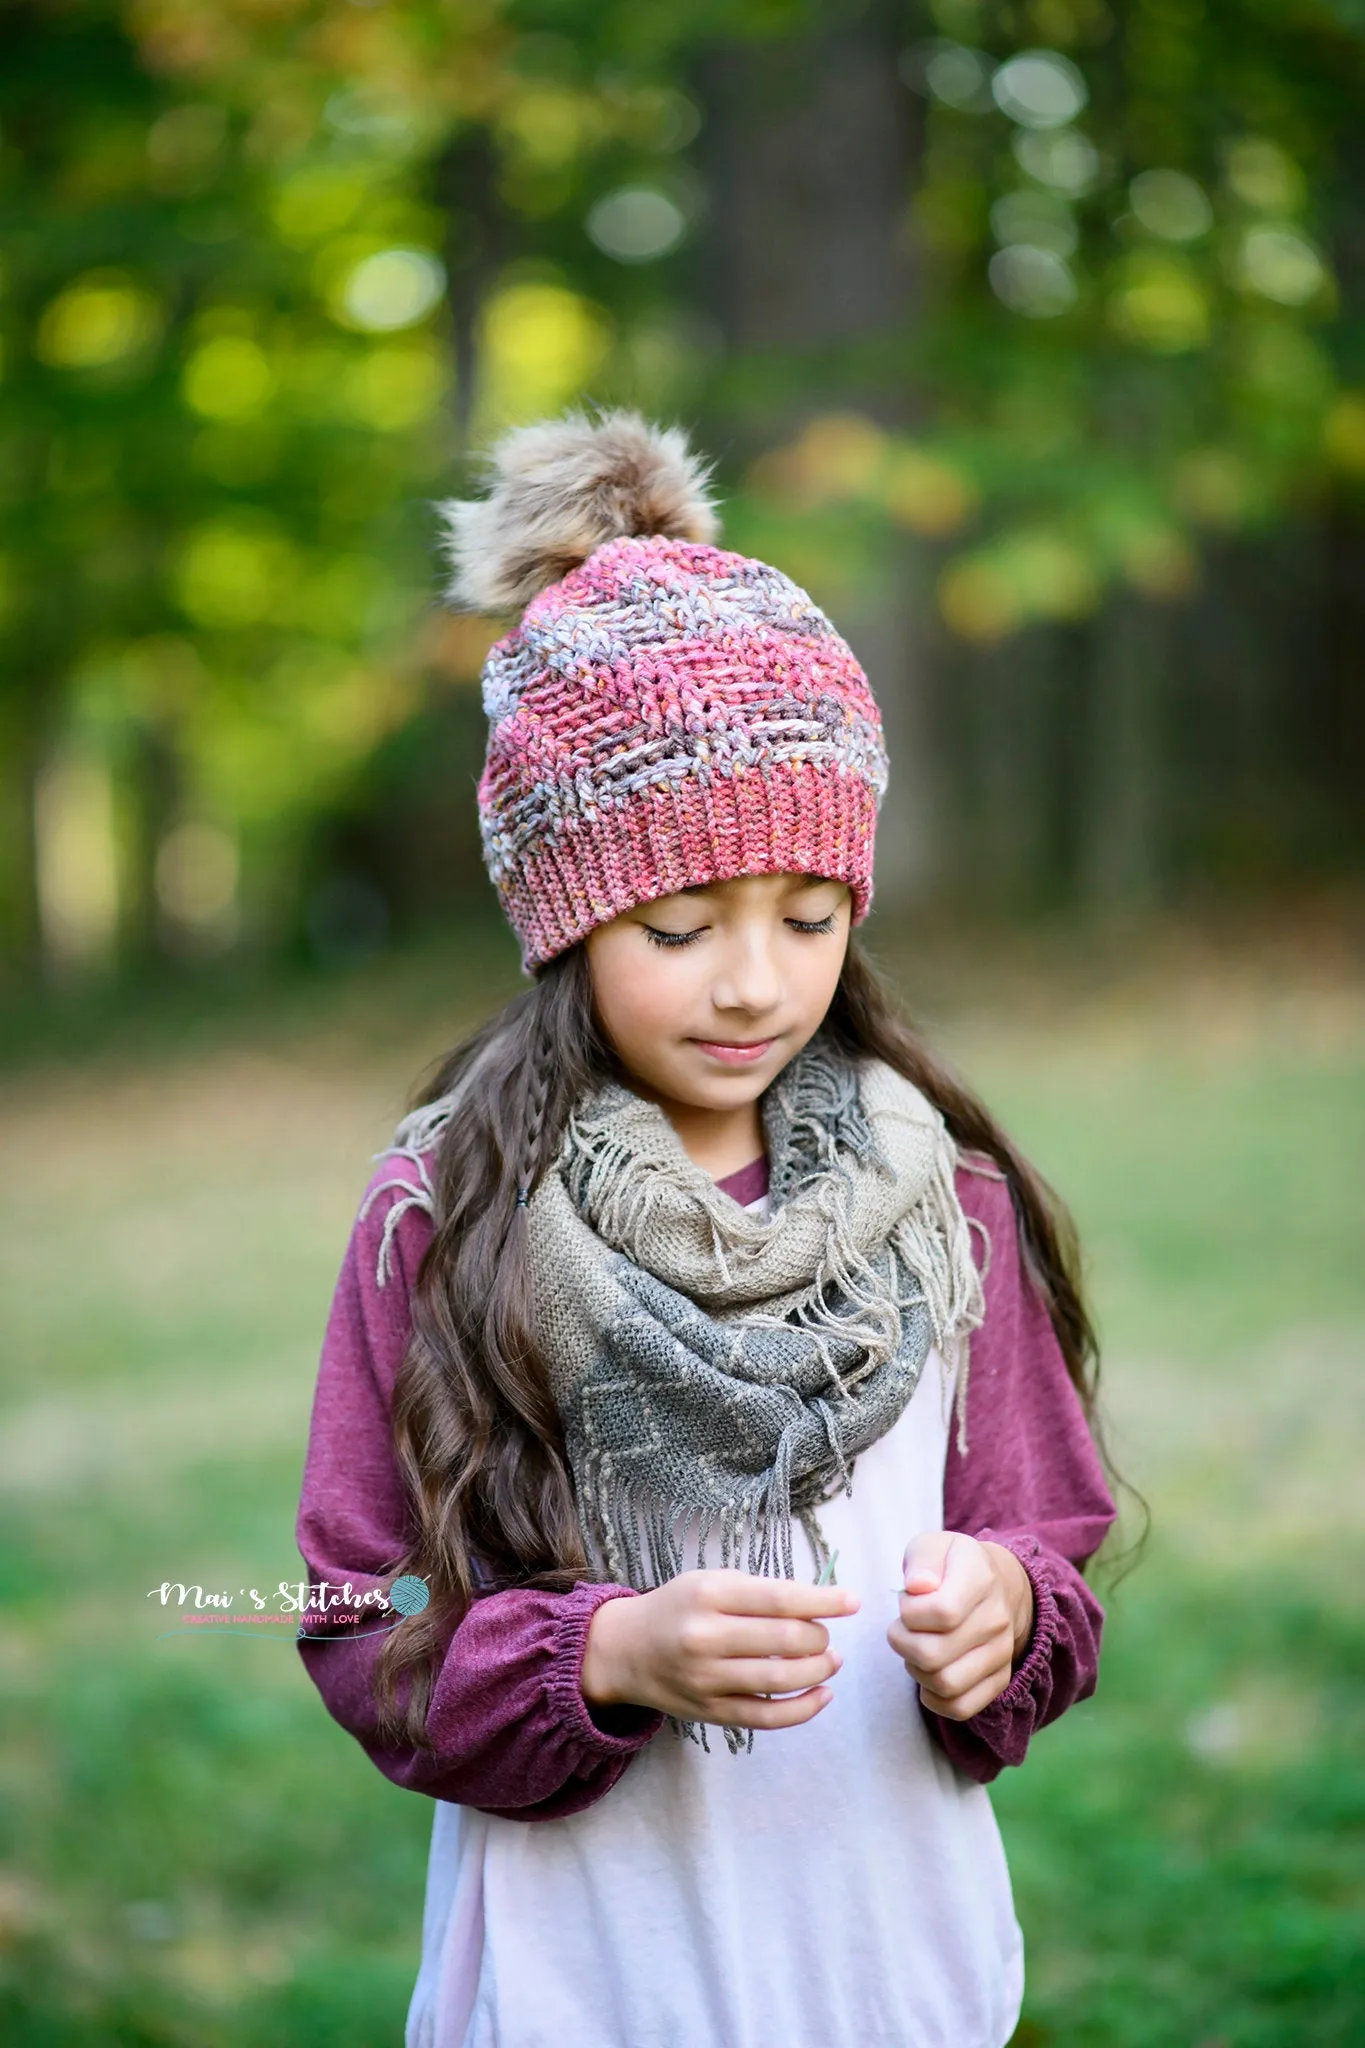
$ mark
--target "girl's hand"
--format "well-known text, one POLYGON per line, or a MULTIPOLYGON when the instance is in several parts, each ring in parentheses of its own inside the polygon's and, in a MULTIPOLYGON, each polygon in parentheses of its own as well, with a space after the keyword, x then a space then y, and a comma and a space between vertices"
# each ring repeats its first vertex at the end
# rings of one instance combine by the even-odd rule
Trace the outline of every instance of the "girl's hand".
POLYGON ((914 1537, 904 1553, 904 1590, 900 1597, 900 1618, 887 1630, 887 1639, 917 1683, 924 1707, 946 1718, 963 1722, 980 1711, 1008 1685, 1014 1665, 1031 1637, 1034 1619, 1032 1586, 1020 1561, 1005 1547, 948 1531, 931 1531, 914 1537))
POLYGON ((657 1588, 634 1597, 603 1600, 590 1624, 581 1677, 582 1694, 592 1704, 635 1703, 684 1719, 759 1729, 787 1728, 813 1719, 833 1698, 825 1682, 842 1663, 818 1617, 846 1616, 858 1610, 858 1596, 844 1589, 752 1575, 731 1569, 686 1571, 657 1588))

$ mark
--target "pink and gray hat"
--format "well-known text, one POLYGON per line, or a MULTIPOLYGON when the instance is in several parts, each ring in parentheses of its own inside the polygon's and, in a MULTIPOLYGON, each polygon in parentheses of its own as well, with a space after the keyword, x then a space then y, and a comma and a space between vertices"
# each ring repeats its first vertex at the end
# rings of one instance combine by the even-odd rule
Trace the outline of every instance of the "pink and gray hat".
POLYGON ((491 732, 477 799, 485 861, 530 973, 632 906, 696 885, 752 873, 811 872, 850 884, 855 925, 872 904, 874 827, 888 772, 879 713, 862 668, 828 619, 803 590, 775 568, 712 545, 717 525, 702 471, 679 432, 650 427, 636 414, 615 411, 594 423, 577 416, 512 431, 494 452, 494 485, 487 498, 441 506, 453 570, 447 597, 465 608, 498 611, 525 605, 520 622, 489 651, 481 682, 491 732))

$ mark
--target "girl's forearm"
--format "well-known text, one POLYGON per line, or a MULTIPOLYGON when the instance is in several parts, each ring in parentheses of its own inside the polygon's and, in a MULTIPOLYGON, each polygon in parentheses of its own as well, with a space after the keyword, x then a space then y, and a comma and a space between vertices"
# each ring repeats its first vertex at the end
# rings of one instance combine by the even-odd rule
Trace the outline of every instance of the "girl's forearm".
POLYGON ((972 1719, 957 1724, 931 1715, 930 1725, 953 1761, 982 1783, 1022 1762, 1033 1733, 1095 1691, 1104 1610, 1080 1571, 1109 1530, 1115 1511, 1099 1458, 1045 1308, 1023 1269, 1009 1190, 992 1178, 961 1169, 956 1180, 964 1209, 990 1239, 986 1321, 971 1339, 964 1452, 950 1441, 944 1479, 944 1525, 1013 1554, 1029 1579, 1033 1609, 1029 1639, 1006 1688, 972 1719))
POLYGON ((419 1793, 521 1820, 552 1819, 580 1811, 605 1795, 660 1725, 662 1716, 639 1707, 590 1708, 582 1696, 580 1676, 589 1625, 599 1605, 629 1589, 584 1583, 565 1595, 520 1589, 479 1598, 453 1634, 425 1718, 431 1749, 381 1738, 374 1696, 374 1672, 384 1637, 313 1629, 299 1652, 329 1711, 392 1782, 419 1793))

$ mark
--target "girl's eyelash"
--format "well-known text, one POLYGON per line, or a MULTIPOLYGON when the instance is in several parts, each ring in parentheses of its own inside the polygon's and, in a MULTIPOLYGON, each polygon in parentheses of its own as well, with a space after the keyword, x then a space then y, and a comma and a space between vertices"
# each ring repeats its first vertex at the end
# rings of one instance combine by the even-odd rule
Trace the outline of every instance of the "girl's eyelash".
MULTIPOLYGON (((644 929, 650 942, 664 948, 685 946, 700 937, 707 927, 702 927, 688 933, 671 933, 662 931, 645 924, 644 929)), ((831 912, 821 921, 786 920, 796 929, 808 933, 828 933, 834 929, 835 913, 831 912)))

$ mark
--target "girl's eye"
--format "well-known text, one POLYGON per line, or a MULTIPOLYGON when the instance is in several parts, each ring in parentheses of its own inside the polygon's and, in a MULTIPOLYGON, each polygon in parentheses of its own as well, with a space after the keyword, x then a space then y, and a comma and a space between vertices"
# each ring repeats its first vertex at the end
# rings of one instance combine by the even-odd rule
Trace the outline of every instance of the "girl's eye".
MULTIPOLYGON (((701 927, 685 933, 667 932, 647 925, 642 926, 652 944, 666 948, 686 946, 702 936, 707 927, 701 927)), ((785 920, 791 927, 804 933, 828 933, 834 930, 836 913, 831 912, 824 919, 817 921, 791 919, 785 920)))

